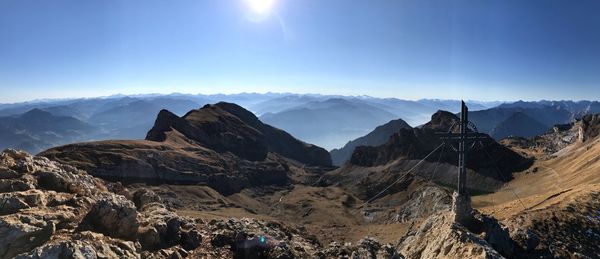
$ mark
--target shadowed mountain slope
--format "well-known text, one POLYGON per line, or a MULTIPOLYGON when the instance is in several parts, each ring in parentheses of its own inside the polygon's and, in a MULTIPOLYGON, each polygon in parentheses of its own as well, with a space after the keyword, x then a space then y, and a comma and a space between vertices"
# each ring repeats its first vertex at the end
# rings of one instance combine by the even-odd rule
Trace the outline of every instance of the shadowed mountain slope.
MULTIPOLYGON (((454 114, 443 111, 439 111, 431 117, 431 121, 419 128, 403 129, 393 134, 386 143, 376 147, 360 146, 356 148, 349 162, 338 169, 327 173, 322 179, 323 184, 339 184, 361 198, 367 198, 381 190, 439 146, 442 142, 436 132, 446 132, 458 119, 454 114)), ((467 186, 475 191, 491 191, 510 180, 512 172, 526 168, 532 162, 489 138, 483 142, 483 147, 476 146, 477 150, 469 152, 467 157, 468 179, 467 186)), ((414 173, 445 185, 454 186, 457 172, 457 154, 448 146, 429 157, 414 173), (437 170, 436 175, 432 173, 437 170)), ((401 190, 406 183, 399 183, 390 192, 401 190)))
POLYGON ((348 142, 345 146, 339 149, 334 149, 330 151, 332 159, 334 165, 341 165, 349 160, 356 147, 361 146, 377 146, 383 144, 389 140, 390 136, 397 132, 401 129, 410 129, 411 127, 406 122, 401 119, 397 119, 389 122, 376 128, 368 134, 364 136, 348 142))
POLYGON ((521 244, 528 248, 522 258, 568 258, 578 254, 585 258, 599 258, 600 232, 600 163, 598 157, 600 150, 600 114, 586 116, 570 124, 558 125, 546 134, 527 139, 506 139, 513 149, 524 154, 536 157, 535 163, 527 170, 514 174, 513 180, 494 193, 473 197, 474 205, 484 212, 490 214, 503 221, 521 244))
POLYGON ((514 112, 510 117, 496 125, 490 133, 491 136, 496 139, 502 139, 510 136, 531 137, 536 136, 542 134, 547 131, 549 127, 522 112, 514 112))

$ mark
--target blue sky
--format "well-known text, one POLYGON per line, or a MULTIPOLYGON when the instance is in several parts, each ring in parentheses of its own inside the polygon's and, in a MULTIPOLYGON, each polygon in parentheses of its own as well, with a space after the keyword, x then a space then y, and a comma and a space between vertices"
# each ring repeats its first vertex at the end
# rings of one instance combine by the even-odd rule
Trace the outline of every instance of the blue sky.
POLYGON ((246 0, 47 0, 0 0, 0 103, 42 98, 96 96, 120 93, 180 92, 191 93, 284 92, 365 95, 410 99, 427 98, 460 98, 485 100, 600 99, 600 1, 506 0, 437 1, 413 0, 276 0, 272 9, 260 15, 250 7, 246 0))

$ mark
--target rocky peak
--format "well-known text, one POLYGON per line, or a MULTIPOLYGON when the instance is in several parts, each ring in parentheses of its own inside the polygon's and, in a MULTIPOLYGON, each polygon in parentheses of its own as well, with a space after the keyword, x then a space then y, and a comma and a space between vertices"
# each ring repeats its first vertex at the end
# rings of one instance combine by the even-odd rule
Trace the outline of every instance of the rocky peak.
POLYGON ((168 141, 169 139, 167 132, 174 130, 180 133, 186 138, 195 142, 203 146, 214 150, 218 152, 230 152, 242 158, 254 161, 263 160, 266 158, 268 150, 263 134, 232 114, 215 105, 206 105, 200 109, 190 111, 185 116, 180 117, 168 111, 164 110, 160 112, 154 126, 147 135, 146 140, 159 141, 168 141))
POLYGON ((459 117, 447 111, 439 110, 431 116, 431 120, 428 123, 424 124, 422 128, 425 129, 443 131, 447 131, 452 125, 459 121, 459 117))
POLYGON ((213 107, 216 107, 221 109, 235 116, 244 122, 256 128, 260 128, 262 123, 253 113, 236 104, 232 103, 224 102, 220 102, 218 103, 213 105, 213 107))
POLYGON ((32 120, 39 119, 43 119, 48 118, 54 116, 49 112, 45 111, 38 108, 35 108, 25 113, 20 116, 22 118, 32 120))
POLYGON ((166 141, 166 136, 165 132, 172 130, 174 125, 178 124, 179 125, 183 125, 184 123, 181 118, 166 109, 162 109, 159 113, 156 120, 153 128, 147 133, 146 140, 159 141, 166 141))
POLYGON ((580 139, 584 141, 587 140, 592 139, 600 135, 600 114, 595 114, 591 115, 587 115, 581 118, 576 124, 580 124, 580 125, 582 136, 580 136, 580 139))
POLYGON ((163 142, 170 140, 167 132, 176 131, 193 142, 219 152, 230 152, 242 158, 253 161, 263 161, 267 156, 268 152, 273 152, 309 165, 331 165, 331 158, 327 151, 319 147, 302 142, 284 131, 263 123, 251 112, 238 105, 231 103, 221 102, 213 105, 205 105, 200 109, 191 111, 180 117, 166 110, 162 110, 157 117, 154 127, 148 132, 146 140, 163 142))

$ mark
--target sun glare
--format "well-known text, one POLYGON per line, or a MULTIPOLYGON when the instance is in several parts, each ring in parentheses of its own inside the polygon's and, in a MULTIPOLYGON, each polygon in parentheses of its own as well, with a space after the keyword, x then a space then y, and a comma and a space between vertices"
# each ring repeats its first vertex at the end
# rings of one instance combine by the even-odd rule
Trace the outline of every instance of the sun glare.
POLYGON ((252 11, 256 13, 256 14, 263 15, 269 14, 272 9, 274 4, 275 4, 275 0, 245 0, 245 1, 252 10, 252 11))

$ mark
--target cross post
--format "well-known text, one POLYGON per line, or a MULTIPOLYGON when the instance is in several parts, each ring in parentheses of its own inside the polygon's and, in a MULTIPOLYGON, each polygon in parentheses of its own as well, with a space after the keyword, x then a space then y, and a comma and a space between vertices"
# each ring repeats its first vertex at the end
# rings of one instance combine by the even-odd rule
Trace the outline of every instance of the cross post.
POLYGON ((459 133, 447 132, 449 133, 440 133, 441 139, 447 142, 458 142, 458 153, 459 157, 458 166, 458 177, 457 190, 453 195, 453 204, 452 208, 455 215, 455 221, 461 223, 468 223, 472 218, 472 214, 471 199, 466 186, 467 175, 466 158, 467 160, 468 143, 488 138, 486 134, 469 131, 468 108, 464 102, 465 101, 461 101, 461 111, 459 125, 459 133))

